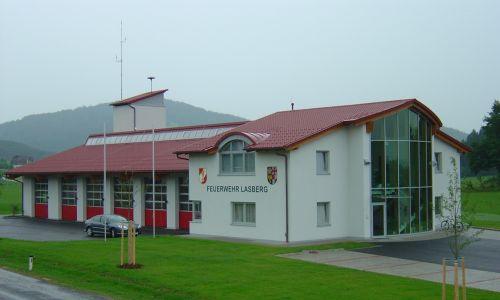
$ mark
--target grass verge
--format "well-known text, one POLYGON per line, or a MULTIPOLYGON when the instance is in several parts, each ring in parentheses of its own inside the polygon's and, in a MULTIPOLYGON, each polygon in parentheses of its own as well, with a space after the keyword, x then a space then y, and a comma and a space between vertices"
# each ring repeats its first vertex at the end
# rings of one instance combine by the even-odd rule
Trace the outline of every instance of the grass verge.
MULTIPOLYGON (((116 267, 119 260, 120 239, 112 239, 105 243, 101 240, 62 242, 35 242, 0 239, 0 265, 21 272, 26 272, 28 255, 35 255, 34 271, 30 274, 43 278, 47 278, 72 287, 111 296, 118 299, 338 299, 439 299, 441 287, 435 283, 292 260, 276 256, 276 254, 295 252, 306 249, 351 248, 364 247, 370 244, 350 243, 341 243, 315 246, 283 247, 255 245, 161 236, 154 239, 150 237, 139 237, 137 241, 137 262, 143 264, 144 268, 136 270, 120 269, 116 267)), ((468 291, 469 299, 500 299, 500 294, 491 292, 472 289, 468 291)), ((453 292, 449 286, 449 293, 453 292)))
POLYGON ((12 214, 12 206, 17 204, 18 210, 17 214, 21 213, 21 184, 17 182, 5 180, 0 185, 0 215, 8 215, 12 214))
POLYGON ((468 204, 465 208, 470 210, 475 214, 474 226, 479 227, 496 229, 500 229, 500 190, 495 192, 463 192, 462 197, 468 204))

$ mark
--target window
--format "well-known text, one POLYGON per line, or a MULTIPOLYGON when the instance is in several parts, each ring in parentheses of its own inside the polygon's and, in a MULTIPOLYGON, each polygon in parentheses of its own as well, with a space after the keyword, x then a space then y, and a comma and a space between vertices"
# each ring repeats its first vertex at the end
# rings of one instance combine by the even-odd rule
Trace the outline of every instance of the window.
POLYGON ((439 196, 435 197, 435 214, 438 215, 442 215, 442 202, 443 198, 442 196, 439 196))
POLYGON ((114 177, 114 208, 133 208, 133 185, 132 178, 124 178, 114 177))
POLYGON ((330 203, 328 202, 318 202, 317 205, 317 225, 320 226, 329 226, 330 224, 330 203))
POLYGON ((87 198, 87 206, 90 207, 102 207, 103 205, 103 179, 101 178, 96 178, 92 177, 87 179, 87 192, 86 190, 87 198))
POLYGON ((48 179, 46 178, 43 178, 39 179, 35 179, 35 190, 34 188, 35 194, 35 203, 44 204, 48 203, 48 179))
POLYGON ((248 152, 243 149, 249 145, 245 141, 239 140, 232 140, 224 145, 219 152, 220 156, 220 174, 255 174, 255 152, 248 152))
POLYGON ((62 178, 61 183, 62 187, 61 192, 62 205, 76 205, 77 193, 77 183, 76 178, 62 178))
POLYGON ((201 201, 192 201, 193 208, 193 212, 192 219, 194 221, 201 221, 202 217, 201 208, 201 201))
POLYGON ((436 166, 435 164, 436 169, 436 173, 442 173, 442 153, 440 152, 434 152, 435 160, 436 166))
MULTIPOLYGON (((155 198, 154 205, 156 209, 166 210, 167 198, 167 184, 160 179, 155 179, 155 198)), ((153 182, 151 178, 144 178, 145 188, 144 194, 145 200, 145 209, 153 209, 153 182)))
POLYGON ((322 175, 329 174, 329 151, 316 151, 316 165, 317 175, 322 175))
POLYGON ((232 202, 232 225, 240 225, 255 226, 256 222, 256 216, 255 203, 232 202))

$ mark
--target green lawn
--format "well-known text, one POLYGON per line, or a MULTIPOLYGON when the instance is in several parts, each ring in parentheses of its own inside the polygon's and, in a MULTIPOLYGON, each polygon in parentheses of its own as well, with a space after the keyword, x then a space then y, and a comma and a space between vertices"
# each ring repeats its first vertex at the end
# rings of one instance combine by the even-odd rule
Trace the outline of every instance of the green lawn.
MULTIPOLYGON (((17 271, 26 272, 28 255, 35 255, 34 270, 31 275, 52 280, 66 285, 123 299, 300 299, 440 299, 441 284, 435 283, 292 260, 275 256, 280 253, 300 251, 304 249, 347 248, 366 246, 366 244, 349 243, 302 247, 276 247, 191 239, 180 237, 139 237, 137 249, 137 262, 144 265, 144 269, 134 270, 123 270, 116 267, 119 260, 119 239, 108 240, 106 244, 100 238, 89 241, 55 242, 34 242, 0 239, 0 265, 17 271)), ((500 293, 469 289, 468 293, 469 299, 500 299, 500 293)), ((450 285, 448 294, 453 292, 450 285)))
POLYGON ((495 192, 463 192, 462 198, 470 204, 471 210, 473 210, 475 214, 474 226, 488 228, 493 228, 500 229, 500 190, 495 192))
POLYGON ((18 205, 18 214, 22 213, 21 212, 21 184, 17 182, 13 181, 3 181, 3 184, 0 185, 0 215, 12 214, 12 205, 18 205))

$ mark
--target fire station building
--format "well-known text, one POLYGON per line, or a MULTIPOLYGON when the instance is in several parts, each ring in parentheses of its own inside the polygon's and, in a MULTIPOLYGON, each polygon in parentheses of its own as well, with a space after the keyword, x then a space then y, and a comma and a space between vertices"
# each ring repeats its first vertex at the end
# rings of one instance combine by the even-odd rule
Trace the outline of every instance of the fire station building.
POLYGON ((145 226, 153 226, 153 212, 157 228, 188 229, 191 234, 289 242, 351 237, 363 238, 418 234, 435 230, 441 215, 440 201, 446 192, 452 156, 459 163, 460 153, 469 152, 469 148, 441 131, 442 123, 430 109, 416 99, 408 99, 278 112, 254 121, 167 128, 163 95, 166 90, 158 90, 113 103, 113 133, 89 135, 85 144, 8 171, 8 177, 23 177, 23 214, 31 217, 80 221, 101 213, 116 213, 145 226), (153 162, 155 174, 152 178, 153 162))

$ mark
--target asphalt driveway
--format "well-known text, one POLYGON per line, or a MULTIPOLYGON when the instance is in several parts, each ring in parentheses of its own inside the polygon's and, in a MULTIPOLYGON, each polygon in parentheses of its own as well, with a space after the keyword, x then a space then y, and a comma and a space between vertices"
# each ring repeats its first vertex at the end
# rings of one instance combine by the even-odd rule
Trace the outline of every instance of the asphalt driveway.
MULTIPOLYGON (((441 264, 443 258, 451 258, 451 253, 449 249, 449 238, 442 238, 433 240, 396 242, 376 242, 377 246, 372 248, 360 249, 354 251, 365 253, 396 258, 405 259, 431 263, 441 264)), ((463 250, 463 255, 467 268, 500 273, 500 231, 492 231, 486 230, 479 236, 480 240, 469 245, 463 250)))
POLYGON ((0 216, 0 237, 23 240, 40 241, 59 241, 80 240, 89 239, 83 230, 83 223, 77 222, 56 221, 30 218, 24 217, 20 217, 0 216))
MULTIPOLYGON (((9 238, 21 240, 42 241, 63 241, 80 240, 95 239, 100 237, 91 238, 87 236, 83 230, 85 225, 81 222, 52 220, 23 217, 0 216, 0 238, 9 238)), ((180 235, 190 233, 186 230, 173 230, 160 228, 156 228, 156 235, 180 235)), ((142 229, 143 235, 152 235, 152 228, 147 227, 142 229)))

